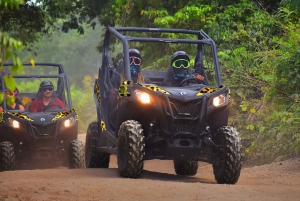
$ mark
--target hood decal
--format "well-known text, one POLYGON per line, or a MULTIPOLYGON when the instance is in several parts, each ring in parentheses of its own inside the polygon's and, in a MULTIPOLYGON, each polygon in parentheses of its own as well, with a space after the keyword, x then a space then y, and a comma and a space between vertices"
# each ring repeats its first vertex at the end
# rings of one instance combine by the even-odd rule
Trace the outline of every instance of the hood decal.
POLYGON ((127 89, 127 86, 133 83, 132 81, 127 81, 123 82, 124 83, 120 86, 119 91, 119 96, 122 98, 126 96, 127 97, 131 96, 130 95, 130 94, 127 89))
POLYGON ((35 121, 33 119, 27 116, 22 113, 7 112, 8 111, 5 112, 6 111, 2 111, 5 113, 2 114, 6 113, 19 118, 22 119, 24 119, 30 121, 35 121))
POLYGON ((0 123, 5 123, 4 119, 3 118, 4 113, 5 115, 5 111, 1 111, 0 114, 0 123))
POLYGON ((96 93, 99 105, 101 106, 101 101, 100 92, 100 88, 98 83, 97 81, 95 86, 96 88, 96 93))
POLYGON ((70 111, 62 112, 58 112, 58 114, 51 120, 54 121, 60 118, 63 118, 74 112, 76 115, 76 120, 78 120, 78 115, 75 109, 71 109, 70 111))
POLYGON ((217 88, 213 88, 207 87, 203 88, 201 91, 196 94, 196 96, 202 96, 204 94, 208 93, 212 93, 219 90, 220 89, 224 87, 222 86, 221 86, 217 88))
POLYGON ((102 132, 105 130, 106 130, 106 126, 104 121, 101 119, 100 124, 100 125, 102 132))
POLYGON ((141 85, 144 87, 149 89, 153 91, 158 91, 165 94, 171 94, 169 92, 163 89, 162 89, 159 87, 152 85, 141 85))

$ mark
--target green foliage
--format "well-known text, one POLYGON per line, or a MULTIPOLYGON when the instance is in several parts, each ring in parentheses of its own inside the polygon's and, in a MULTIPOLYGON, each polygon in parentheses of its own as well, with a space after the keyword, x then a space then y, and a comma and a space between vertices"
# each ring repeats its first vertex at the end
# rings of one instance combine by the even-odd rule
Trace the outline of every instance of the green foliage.
POLYGON ((59 31, 67 32, 72 29, 76 29, 79 34, 84 34, 86 28, 95 28, 96 24, 95 20, 97 16, 99 16, 103 8, 108 2, 108 0, 79 0, 75 1, 67 0, 38 0, 34 1, 30 0, 0 0, 0 31, 9 33, 12 38, 22 41, 25 46, 28 50, 32 50, 32 44, 42 37, 46 34, 52 34, 59 31), (11 8, 18 8, 17 10, 11 8), (86 27, 83 25, 89 25, 86 27))
POLYGON ((77 111, 78 115, 79 133, 85 133, 88 125, 97 118, 96 114, 97 114, 95 105, 93 95, 94 80, 89 76, 85 76, 82 82, 83 82, 84 87, 82 88, 76 88, 75 84, 72 85, 70 90, 74 109, 77 111))
POLYGON ((20 57, 24 60, 27 58, 34 57, 36 62, 48 62, 61 63, 64 67, 72 84, 74 83, 78 87, 82 87, 82 80, 85 75, 89 75, 90 77, 94 77, 98 72, 99 63, 101 63, 102 59, 101 55, 96 51, 96 47, 101 38, 103 26, 96 26, 95 30, 87 29, 84 35, 80 35, 73 30, 66 33, 55 33, 50 37, 46 36, 34 44, 35 54, 34 56, 31 51, 24 51, 19 53, 20 57))
MULTIPOLYGON (((279 154, 294 153, 299 153, 299 135, 297 123, 291 125, 292 121, 296 123, 294 110, 290 110, 299 100, 299 38, 299 14, 288 9, 293 7, 296 1, 289 1, 287 5, 282 1, 263 1, 257 2, 245 0, 237 1, 168 1, 168 3, 156 1, 116 0, 111 9, 112 17, 119 26, 127 26, 161 27, 180 28, 188 28, 205 31, 213 38, 218 45, 220 62, 224 84, 231 87, 232 102, 230 123, 237 126, 243 134, 243 138, 246 142, 246 149, 250 150, 250 155, 256 152, 263 152, 272 158, 279 154), (287 111, 292 114, 293 118, 286 118, 283 113, 287 111)), ((164 56, 156 63, 162 63, 168 60, 166 56, 175 49, 183 49, 183 46, 167 47, 156 46, 150 51, 145 47, 139 47, 142 51, 145 58, 150 58, 154 51, 164 56)), ((108 17, 111 12, 107 12, 108 17)))
MULTIPOLYGON (((248 157, 258 152, 271 159, 281 154, 300 154, 299 114, 300 86, 299 67, 300 63, 299 56, 300 27, 299 22, 299 2, 295 0, 258 1, 242 0, 237 1, 229 0, 217 1, 199 0, 171 0, 167 1, 153 0, 144 1, 134 0, 97 1, 91 0, 67 1, 39 0, 36 4, 21 6, 18 12, 4 11, 0 8, 0 31, 7 27, 10 34, 20 34, 15 38, 26 41, 26 47, 36 39, 40 33, 53 33, 61 23, 65 32, 69 31, 69 35, 55 35, 51 40, 47 38, 39 42, 40 50, 36 50, 38 61, 61 62, 66 68, 72 84, 71 90, 74 107, 78 112, 80 132, 84 132, 88 123, 94 120, 96 116, 92 94, 94 76, 98 71, 98 56, 94 54, 96 44, 101 42, 102 32, 98 30, 94 36, 83 26, 84 22, 95 29, 95 16, 105 26, 121 26, 185 28, 205 31, 214 39, 218 46, 220 63, 224 85, 230 86, 231 93, 230 123, 238 128, 242 134, 244 147, 248 157), (74 29, 81 33, 86 33, 84 37, 70 33, 69 29, 74 29), (42 15, 34 24, 32 19, 38 14, 42 15), (29 12, 33 18, 23 14, 29 10, 34 12, 29 12), (22 27, 20 22, 26 22, 22 27), (17 20, 16 25, 11 22, 17 20), (31 29, 33 35, 29 34, 31 29)), ((141 50, 147 67, 153 69, 167 68, 171 53, 177 50, 187 48, 178 44, 172 46, 168 44, 144 47, 137 44, 132 44, 141 50), (153 54, 162 55, 160 60, 152 61, 153 54)), ((4 5, 1 0, 0 7, 4 5)))
MULTIPOLYGON (((8 35, 10 34, 1 31, 0 34, 0 71, 2 74, 3 67, 3 63, 4 63, 10 59, 12 59, 13 64, 12 73, 18 73, 22 68, 22 63, 20 58, 18 57, 16 52, 19 50, 22 50, 23 46, 22 42, 18 41, 8 35)), ((22 5, 23 1, 17 0, 1 0, 0 3, 0 16, 5 12, 9 10, 13 10, 14 8, 18 9, 20 5, 22 5)), ((7 87, 13 91, 16 87, 16 85, 14 79, 10 76, 5 76, 5 83, 7 87)), ((12 96, 11 98, 7 99, 8 106, 12 104, 14 100, 12 96)), ((4 96, 2 92, 0 92, 1 96, 0 97, 0 103, 2 103, 4 96)))
POLYGON ((23 4, 24 2, 24 0, 0 0, 0 8, 2 8, 6 10, 11 9, 18 9, 20 4, 23 4))

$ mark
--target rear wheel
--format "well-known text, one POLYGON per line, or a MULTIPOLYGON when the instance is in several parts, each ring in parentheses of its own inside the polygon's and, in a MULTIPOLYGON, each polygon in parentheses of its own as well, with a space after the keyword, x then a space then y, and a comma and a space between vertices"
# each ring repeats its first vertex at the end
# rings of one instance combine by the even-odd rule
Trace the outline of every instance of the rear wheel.
POLYGON ((216 136, 215 143, 219 146, 219 150, 215 150, 220 158, 220 164, 214 164, 213 167, 215 178, 219 184, 235 184, 238 180, 240 175, 241 169, 241 141, 238 133, 236 129, 232 127, 228 126, 224 126, 219 129, 216 136))
POLYGON ((118 134, 117 147, 117 152, 118 168, 120 176, 128 178, 137 178, 141 176, 143 171, 144 163, 145 149, 145 145, 142 126, 139 122, 132 120, 124 121, 120 127, 118 134))
POLYGON ((10 171, 15 169, 15 157, 14 148, 12 143, 8 141, 5 141, 0 143, 0 171, 10 171))
POLYGON ((98 143, 98 136, 97 138, 98 132, 98 122, 92 122, 89 126, 87 131, 86 138, 85 153, 85 157, 86 167, 89 168, 108 168, 109 166, 110 158, 110 154, 101 152, 96 149, 96 147, 98 143))
POLYGON ((68 156, 69 154, 69 168, 72 169, 76 169, 83 168, 85 167, 84 158, 84 152, 83 143, 80 141, 76 139, 72 141, 71 140, 69 147, 68 156))
POLYGON ((193 160, 189 159, 174 159, 174 168, 177 175, 192 176, 193 176, 197 173, 198 167, 198 161, 193 160))

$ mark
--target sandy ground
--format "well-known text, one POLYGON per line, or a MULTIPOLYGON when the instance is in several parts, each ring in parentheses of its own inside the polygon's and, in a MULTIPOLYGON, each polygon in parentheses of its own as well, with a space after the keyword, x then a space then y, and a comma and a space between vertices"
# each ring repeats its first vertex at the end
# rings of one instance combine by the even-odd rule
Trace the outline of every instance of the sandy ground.
MULTIPOLYGON (((118 201, 129 200, 133 201, 140 200, 144 201, 153 200, 188 201, 193 200, 197 201, 208 200, 237 201, 286 201, 300 201, 300 158, 296 158, 261 166, 254 166, 244 163, 239 181, 234 185, 221 185, 216 183, 211 165, 206 163, 199 163, 198 173, 194 177, 176 176, 174 170, 172 161, 155 160, 145 161, 144 172, 142 178, 136 179, 130 179, 122 178, 118 175, 116 157, 112 155, 109 169, 68 169, 64 167, 59 167, 52 169, 21 170, 5 172, 0 172, 0 201, 22 200, 46 200, 82 200, 86 201, 93 200, 105 200, 118 201)), ((80 135, 80 140, 84 141, 84 135, 80 135)))

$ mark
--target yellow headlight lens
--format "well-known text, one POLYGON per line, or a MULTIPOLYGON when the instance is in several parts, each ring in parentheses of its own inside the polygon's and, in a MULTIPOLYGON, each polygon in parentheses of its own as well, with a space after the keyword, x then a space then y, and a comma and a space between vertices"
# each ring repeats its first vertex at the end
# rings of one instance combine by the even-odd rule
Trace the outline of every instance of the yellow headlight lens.
POLYGON ((14 120, 13 119, 12 126, 15 128, 20 128, 20 123, 18 121, 14 120))
POLYGON ((219 96, 213 98, 213 104, 216 108, 217 107, 225 103, 226 99, 227 98, 223 95, 219 95, 219 96))
POLYGON ((150 98, 149 94, 145 93, 142 93, 140 97, 141 102, 144 103, 150 103, 150 98))
POLYGON ((70 119, 67 119, 64 123, 65 128, 66 127, 69 127, 71 124, 70 119))
POLYGON ((145 104, 149 104, 151 102, 151 98, 149 94, 136 89, 135 91, 134 89, 135 97, 141 101, 141 102, 145 104))
POLYGON ((65 120, 63 125, 65 126, 63 127, 67 127, 66 128, 74 125, 75 124, 75 120, 74 117, 72 117, 70 118, 66 120, 65 120))
POLYGON ((20 128, 20 124, 19 121, 9 118, 8 120, 10 124, 12 127, 17 129, 20 128))

